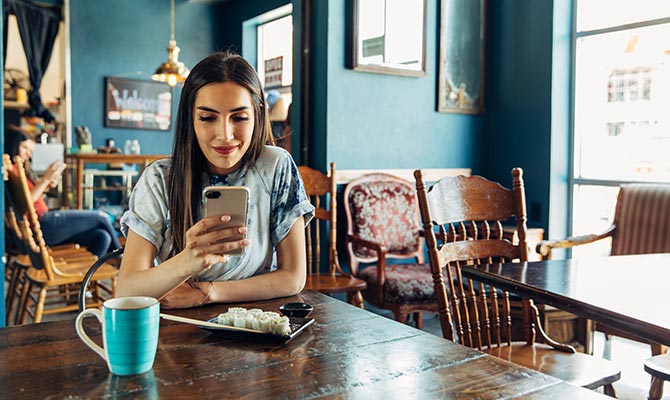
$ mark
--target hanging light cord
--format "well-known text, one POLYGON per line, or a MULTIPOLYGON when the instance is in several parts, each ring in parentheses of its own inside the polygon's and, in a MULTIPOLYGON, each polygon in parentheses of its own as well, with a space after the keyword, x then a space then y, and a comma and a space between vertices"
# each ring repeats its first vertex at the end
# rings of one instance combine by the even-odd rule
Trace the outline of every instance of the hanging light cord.
POLYGON ((175 5, 174 0, 171 0, 171 9, 170 13, 171 23, 171 38, 170 36, 171 41, 175 41, 175 5))

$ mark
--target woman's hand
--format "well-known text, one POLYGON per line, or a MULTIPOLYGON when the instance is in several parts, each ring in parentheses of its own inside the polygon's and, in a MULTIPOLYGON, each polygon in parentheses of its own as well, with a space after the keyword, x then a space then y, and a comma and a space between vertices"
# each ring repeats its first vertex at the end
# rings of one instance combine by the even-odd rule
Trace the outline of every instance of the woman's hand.
POLYGON ((192 272, 193 275, 205 270, 217 263, 224 263, 228 261, 227 253, 248 246, 250 240, 244 239, 247 229, 246 227, 242 227, 220 228, 220 225, 230 221, 231 217, 227 215, 220 215, 202 219, 187 230, 185 237, 185 247, 181 254, 183 258, 182 262, 195 267, 195 271, 192 272))
POLYGON ((213 287, 213 282, 194 282, 191 280, 188 281, 180 285, 168 293, 160 299, 161 307, 166 309, 185 308, 193 307, 202 305, 206 303, 213 287))
POLYGON ((45 171, 43 178, 45 180, 47 189, 50 189, 57 186, 60 177, 66 166, 62 161, 55 161, 49 165, 45 171))
POLYGON ((35 186, 31 190, 31 200, 34 202, 44 195, 48 190, 57 186, 61 174, 67 165, 61 161, 55 161, 49 165, 42 176, 34 182, 35 186))
MULTIPOLYGON (((155 267, 152 267, 157 250, 153 244, 133 231, 129 230, 122 262, 117 281, 116 296, 144 295, 159 298, 165 307, 172 308, 189 307, 211 302, 209 296, 205 296, 201 290, 196 290, 183 282, 190 282, 192 277, 218 263, 228 262, 227 252, 248 246, 249 240, 243 238, 247 231, 246 227, 234 227, 210 231, 231 219, 221 215, 202 219, 187 230, 185 237, 185 246, 182 251, 155 267)), ((214 285, 206 287, 206 294, 214 294, 214 285)), ((210 285, 209 281, 198 285, 210 285)))

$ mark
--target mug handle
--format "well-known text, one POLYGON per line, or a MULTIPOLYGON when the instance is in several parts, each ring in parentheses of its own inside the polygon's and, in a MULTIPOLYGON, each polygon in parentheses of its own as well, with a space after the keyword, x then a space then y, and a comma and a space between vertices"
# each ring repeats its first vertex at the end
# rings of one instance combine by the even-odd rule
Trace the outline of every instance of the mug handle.
POLYGON ((79 313, 76 319, 75 327, 78 335, 84 343, 97 353, 101 357, 108 362, 104 349, 96 344, 86 333, 83 327, 83 321, 87 316, 92 315, 96 317, 102 325, 102 314, 100 310, 96 309, 87 309, 80 313, 79 313))

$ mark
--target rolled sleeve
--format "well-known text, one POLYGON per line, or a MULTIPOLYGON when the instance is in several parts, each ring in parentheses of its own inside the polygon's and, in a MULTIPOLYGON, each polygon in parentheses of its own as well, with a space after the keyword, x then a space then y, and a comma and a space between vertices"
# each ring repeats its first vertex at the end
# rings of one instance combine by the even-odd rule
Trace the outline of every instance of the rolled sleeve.
POLYGON ((271 214, 271 243, 276 247, 288 234, 295 221, 301 216, 305 218, 305 225, 314 217, 314 206, 310 203, 305 191, 304 186, 297 168, 291 157, 287 157, 283 161, 277 168, 272 196, 274 197, 272 204, 274 205, 271 214))
POLYGON ((152 243, 157 249, 161 249, 165 243, 166 234, 170 224, 167 207, 167 193, 164 181, 169 164, 161 160, 147 167, 132 191, 129 202, 129 209, 125 212, 120 221, 120 227, 123 234, 127 236, 130 230, 152 243))

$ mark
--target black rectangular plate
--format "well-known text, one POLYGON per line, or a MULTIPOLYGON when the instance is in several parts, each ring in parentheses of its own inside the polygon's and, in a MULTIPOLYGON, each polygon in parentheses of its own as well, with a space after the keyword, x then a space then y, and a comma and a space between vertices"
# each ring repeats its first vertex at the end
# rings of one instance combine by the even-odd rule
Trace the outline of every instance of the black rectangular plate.
MULTIPOLYGON (((288 335, 281 335, 270 333, 251 332, 228 329, 227 325, 220 325, 220 328, 207 326, 199 326, 200 328, 208 331, 217 336, 234 339, 279 343, 285 343, 291 340, 300 334, 303 330, 314 322, 314 318, 307 318, 289 317, 289 324, 292 332, 288 335)), ((218 316, 208 320, 208 322, 214 323, 218 323, 218 316)))

